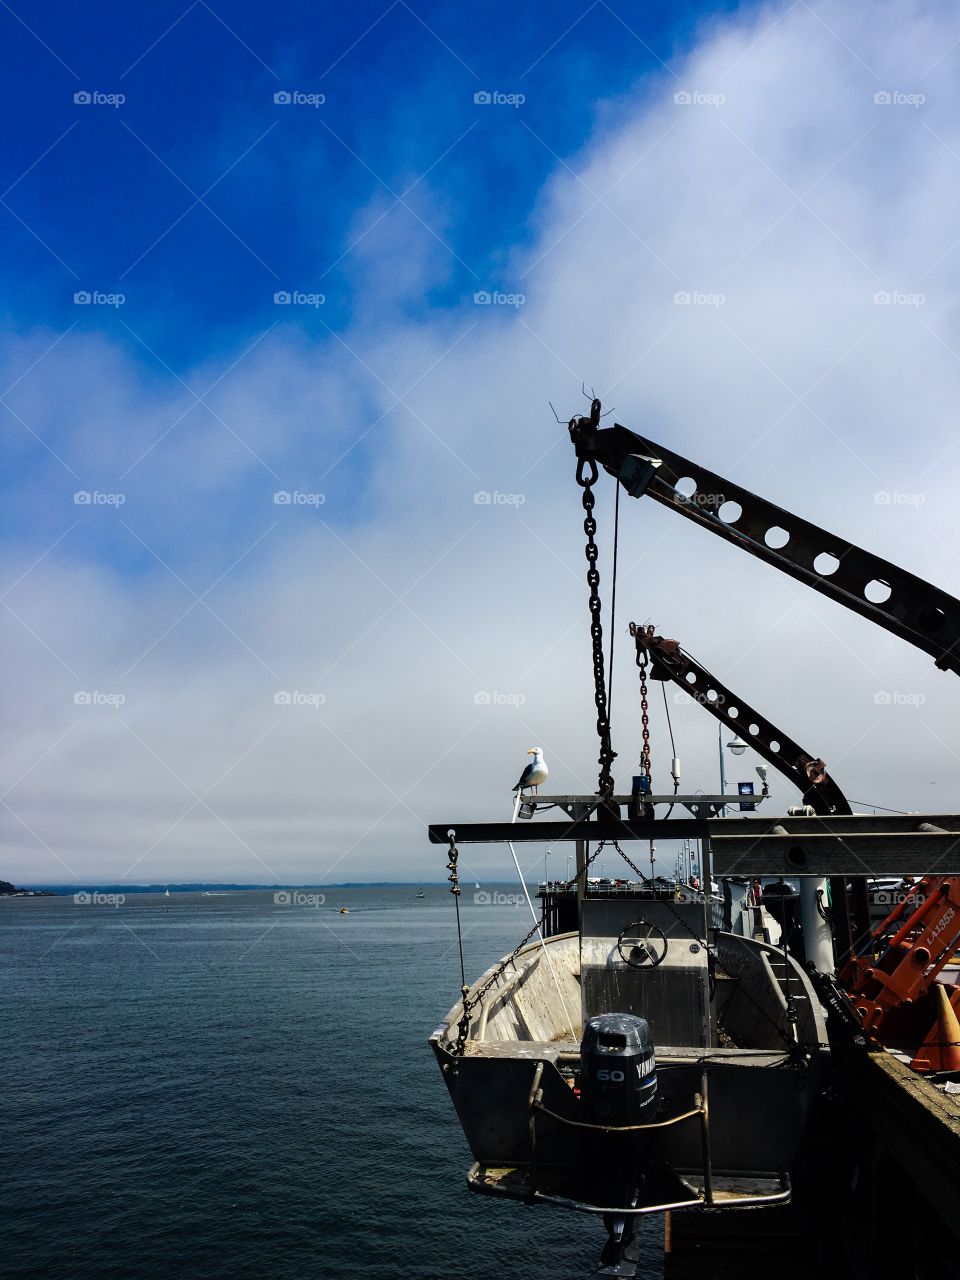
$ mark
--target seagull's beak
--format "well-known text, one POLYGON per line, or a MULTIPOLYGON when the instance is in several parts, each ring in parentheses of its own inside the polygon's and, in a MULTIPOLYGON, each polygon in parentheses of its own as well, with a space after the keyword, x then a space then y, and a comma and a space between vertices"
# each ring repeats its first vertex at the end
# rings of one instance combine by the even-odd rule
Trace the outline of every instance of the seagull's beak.
POLYGON ((535 750, 533 749, 529 749, 527 753, 528 754, 535 754, 535 750))

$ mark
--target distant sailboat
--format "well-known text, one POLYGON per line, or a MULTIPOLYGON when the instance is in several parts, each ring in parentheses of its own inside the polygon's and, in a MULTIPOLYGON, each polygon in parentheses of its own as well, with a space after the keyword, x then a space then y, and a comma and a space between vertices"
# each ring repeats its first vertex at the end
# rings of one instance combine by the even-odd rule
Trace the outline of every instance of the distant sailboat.
POLYGON ((418 891, 416 895, 417 899, 422 899, 426 897, 425 893, 422 887, 418 891))
POLYGON ((170 891, 168 887, 167 889, 166 887, 164 896, 167 897, 171 896, 170 895, 170 891))

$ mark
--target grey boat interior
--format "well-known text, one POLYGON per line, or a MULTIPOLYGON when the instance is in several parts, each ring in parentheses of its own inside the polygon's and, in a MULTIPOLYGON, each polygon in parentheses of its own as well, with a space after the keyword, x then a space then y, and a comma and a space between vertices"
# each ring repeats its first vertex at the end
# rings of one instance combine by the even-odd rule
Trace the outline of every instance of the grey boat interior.
POLYGON ((474 1191, 621 1217, 677 1209, 749 1208, 788 1201, 791 1170, 829 1056, 824 1013, 806 973, 792 956, 766 941, 718 929, 720 900, 697 894, 649 890, 646 894, 581 902, 579 931, 535 940, 488 970, 468 991, 469 1024, 461 1027, 463 1005, 459 1000, 430 1039, 474 1158, 467 1180, 474 1191), (641 1019, 652 1041, 651 1058, 635 1071, 629 1054, 638 1054, 641 1019), (588 1062, 587 1041, 599 1028, 599 1041, 588 1062), (644 1102, 638 1103, 640 1080, 646 1080, 644 1102))

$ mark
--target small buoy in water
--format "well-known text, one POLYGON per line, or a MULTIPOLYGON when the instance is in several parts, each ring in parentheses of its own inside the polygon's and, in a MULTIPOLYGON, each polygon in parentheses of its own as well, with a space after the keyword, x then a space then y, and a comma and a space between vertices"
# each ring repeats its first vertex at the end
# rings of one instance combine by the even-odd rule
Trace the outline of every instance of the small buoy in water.
POLYGON ((340 914, 347 914, 349 913, 349 909, 345 907, 341 907, 340 910, 340 914))

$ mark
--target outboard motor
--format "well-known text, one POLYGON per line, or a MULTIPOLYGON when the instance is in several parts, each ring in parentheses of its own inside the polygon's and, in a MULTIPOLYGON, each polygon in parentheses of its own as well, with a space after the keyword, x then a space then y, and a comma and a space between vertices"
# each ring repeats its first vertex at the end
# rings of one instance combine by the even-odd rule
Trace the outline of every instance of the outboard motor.
POLYGON ((581 1096, 585 1111, 585 1118, 589 1123, 622 1126, 648 1123, 653 1120, 657 1105, 657 1083, 654 1045, 648 1023, 644 1019, 631 1014, 611 1013, 593 1017, 585 1024, 581 1048, 581 1096))
MULTIPOLYGON (((657 1111, 658 1093, 654 1044, 647 1020, 631 1014, 613 1013, 593 1017, 585 1024, 581 1048, 580 1090, 585 1122, 596 1125, 626 1126, 653 1123, 657 1111)), ((635 1207, 653 1145, 650 1132, 612 1133, 588 1131, 583 1151, 587 1182, 595 1203, 615 1209, 635 1207)), ((636 1220, 632 1215, 604 1214, 604 1223, 610 1236, 600 1261, 609 1268, 599 1274, 630 1275, 636 1271, 621 1269, 634 1248, 636 1220)))

